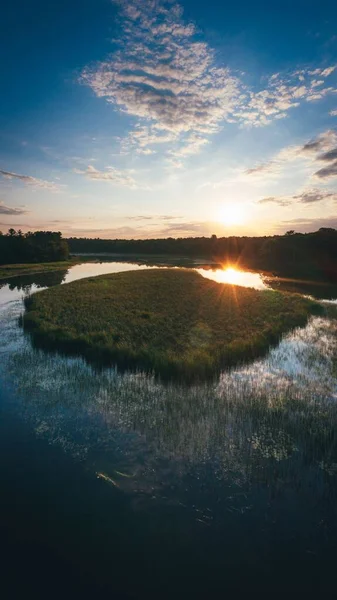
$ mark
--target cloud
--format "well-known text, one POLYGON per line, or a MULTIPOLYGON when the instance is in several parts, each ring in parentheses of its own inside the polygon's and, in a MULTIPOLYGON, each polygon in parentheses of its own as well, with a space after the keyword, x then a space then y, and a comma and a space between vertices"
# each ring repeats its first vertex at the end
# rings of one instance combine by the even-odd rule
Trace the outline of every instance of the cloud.
POLYGON ((149 155, 161 151, 184 159, 201 151, 209 141, 209 137, 219 131, 225 123, 237 123, 248 126, 263 126, 287 116, 289 110, 299 107, 303 102, 318 100, 337 91, 332 85, 325 87, 325 80, 335 71, 335 65, 273 74, 251 89, 243 79, 244 75, 229 69, 226 63, 220 65, 214 50, 202 37, 195 25, 184 20, 182 7, 171 0, 112 0, 118 8, 120 33, 114 43, 115 47, 109 56, 84 68, 79 78, 80 83, 89 86, 98 98, 103 98, 116 109, 136 119, 136 125, 122 144, 125 150, 135 150, 138 154, 149 155), (174 145, 167 151, 165 144, 174 145))
POLYGON ((337 176, 337 130, 331 129, 322 133, 315 139, 309 142, 302 147, 301 152, 303 154, 312 154, 312 159, 314 164, 320 161, 327 162, 332 163, 320 169, 313 174, 314 177, 320 179, 325 179, 337 176))
POLYGON ((294 195, 293 198, 295 200, 305 204, 314 203, 320 202, 326 200, 330 200, 337 201, 337 192, 330 191, 317 189, 310 189, 304 191, 297 195, 294 195))
POLYGON ((322 154, 317 157, 317 160, 326 161, 330 161, 337 160, 337 147, 330 150, 326 152, 327 153, 322 154))
POLYGON ((295 203, 309 204, 323 202, 321 201, 329 200, 337 202, 337 192, 321 189, 314 188, 310 189, 307 189, 298 194, 290 196, 272 196, 264 198, 258 201, 259 204, 263 204, 272 203, 277 204, 280 206, 287 206, 292 205, 295 203))
POLYGON ((96 237, 98 234, 101 239, 139 239, 176 237, 180 237, 200 235, 207 235, 210 225, 209 223, 182 222, 178 224, 165 227, 149 228, 147 224, 132 227, 127 225, 124 225, 113 228, 85 228, 81 227, 68 229, 63 227, 63 235, 73 236, 96 237))
POLYGON ((257 203, 260 204, 264 204, 273 203, 278 204, 282 206, 287 206, 291 202, 289 198, 278 197, 274 196, 269 196, 259 200, 257 203))
POLYGON ((280 229, 283 231, 290 228, 300 232, 317 231, 320 227, 332 228, 337 229, 337 216, 328 216, 330 217, 316 218, 311 219, 309 218, 298 218, 290 220, 282 221, 280 224, 280 229))
POLYGON ((81 75, 81 82, 90 86, 97 96, 103 97, 129 115, 146 120, 150 123, 150 131, 154 124, 158 131, 171 132, 176 135, 182 132, 193 132, 208 134, 218 131, 220 122, 225 120, 237 103, 240 95, 239 80, 228 69, 215 66, 214 53, 207 43, 195 40, 195 25, 183 23, 182 11, 179 6, 168 1, 152 0, 145 2, 138 0, 114 0, 119 7, 122 22, 123 34, 119 41, 121 47, 111 56, 104 61, 86 68, 81 75))
POLYGON ((257 126, 267 125, 275 119, 282 119, 286 117, 289 110, 300 106, 301 102, 319 100, 330 94, 337 93, 337 90, 331 86, 317 90, 317 88, 325 83, 324 80, 316 80, 317 76, 326 78, 335 70, 335 66, 322 69, 318 69, 311 71, 307 69, 283 74, 279 73, 274 74, 268 78, 265 87, 259 91, 250 90, 246 90, 246 97, 239 108, 234 114, 238 119, 243 121, 246 125, 257 126))
POLYGON ((136 216, 131 216, 125 217, 130 220, 139 221, 173 221, 178 219, 182 219, 182 217, 180 216, 164 215, 138 215, 136 216))
MULTIPOLYGON (((265 162, 245 170, 242 175, 251 179, 264 181, 268 175, 272 177, 279 175, 281 171, 287 169, 287 173, 293 168, 305 170, 305 174, 309 177, 312 169, 312 176, 318 176, 320 179, 328 175, 323 168, 316 175, 317 161, 333 161, 337 159, 337 130, 332 129, 323 132, 313 139, 301 145, 292 145, 284 148, 277 152, 272 158, 265 162)), ((332 170, 327 166, 329 172, 332 170)))
POLYGON ((189 136, 185 137, 185 138, 180 145, 181 146, 174 149, 169 152, 173 157, 178 158, 183 158, 191 155, 198 154, 201 148, 205 145, 209 143, 208 139, 202 136, 192 132, 189 136))
POLYGON ((318 135, 315 139, 311 140, 302 146, 300 151, 302 154, 322 152, 330 150, 337 142, 337 130, 333 129, 330 129, 318 135))
POLYGON ((243 172, 243 176, 250 178, 248 179, 254 178, 254 180, 265 180, 266 176, 274 177, 280 174, 282 169, 287 164, 294 161, 298 157, 301 150, 299 146, 292 145, 282 149, 274 155, 272 159, 248 169, 243 172))
POLYGON ((319 170, 315 173, 315 176, 320 179, 325 179, 335 177, 337 177, 337 160, 330 165, 319 170))
POLYGON ((173 237, 177 236, 181 237, 186 236, 193 236, 199 234, 204 236, 205 230, 205 224, 203 223, 183 222, 185 223, 173 224, 161 231, 161 236, 166 236, 173 237))
POLYGON ((138 186, 132 176, 125 171, 119 170, 113 167, 107 167, 106 171, 101 171, 97 169, 90 164, 85 170, 78 169, 74 169, 74 172, 78 174, 84 174, 88 178, 95 181, 103 181, 111 183, 116 185, 125 186, 135 190, 138 186))
POLYGON ((0 214, 5 215, 11 215, 13 216, 18 215, 27 214, 27 210, 23 208, 15 208, 5 205, 3 201, 0 201, 0 214))
POLYGON ((245 175, 250 176, 258 176, 262 173, 264 175, 267 173, 275 173, 275 171, 279 171, 278 167, 277 169, 277 164, 275 160, 260 164, 255 167, 247 169, 244 173, 245 175))
POLYGON ((322 72, 321 70, 320 76, 326 77, 328 76, 334 72, 336 68, 336 66, 330 66, 332 67, 325 68, 322 72))
POLYGON ((333 110, 331 110, 329 114, 331 115, 329 116, 337 116, 337 109, 333 110))
POLYGON ((36 178, 31 176, 23 175, 11 172, 0 170, 0 175, 6 179, 11 180, 18 180, 24 184, 31 186, 34 188, 40 188, 51 191, 56 192, 60 191, 60 186, 52 182, 47 181, 36 178))

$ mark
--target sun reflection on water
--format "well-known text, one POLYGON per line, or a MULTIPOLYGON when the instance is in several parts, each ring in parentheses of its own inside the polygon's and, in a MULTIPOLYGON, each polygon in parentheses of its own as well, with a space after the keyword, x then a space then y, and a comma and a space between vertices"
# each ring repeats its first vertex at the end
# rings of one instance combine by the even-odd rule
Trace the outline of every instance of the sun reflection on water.
POLYGON ((201 268, 196 270, 205 277, 220 283, 235 285, 253 288, 261 290, 269 287, 265 284, 261 274, 254 272, 244 271, 232 266, 222 268, 214 269, 201 268))

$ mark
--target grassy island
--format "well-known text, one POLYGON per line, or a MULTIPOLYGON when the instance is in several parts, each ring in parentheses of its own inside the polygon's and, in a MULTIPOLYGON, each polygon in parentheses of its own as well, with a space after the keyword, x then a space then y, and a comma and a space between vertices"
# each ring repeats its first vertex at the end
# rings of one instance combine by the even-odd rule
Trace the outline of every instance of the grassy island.
POLYGON ((122 368, 139 368, 158 373, 164 378, 175 377, 189 380, 216 375, 221 368, 243 362, 261 355, 286 332, 295 327, 304 325, 310 314, 318 313, 322 310, 319 304, 294 294, 256 290, 213 282, 192 271, 176 269, 153 269, 93 277, 49 289, 35 294, 26 300, 26 310, 23 320, 25 330, 30 331, 37 346, 72 354, 81 354, 91 361, 101 364, 115 363, 122 368))

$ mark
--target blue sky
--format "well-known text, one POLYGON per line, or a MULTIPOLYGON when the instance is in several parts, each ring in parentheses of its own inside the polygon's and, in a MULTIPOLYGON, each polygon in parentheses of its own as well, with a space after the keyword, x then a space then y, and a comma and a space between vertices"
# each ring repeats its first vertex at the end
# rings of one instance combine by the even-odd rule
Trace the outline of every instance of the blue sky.
POLYGON ((336 1, 245 2, 134 0, 81 0, 49 2, 34 0, 30 3, 6 3, 0 24, 0 47, 5 60, 1 66, 0 157, 0 229, 60 229, 65 235, 135 238, 198 235, 239 235, 281 233, 289 229, 311 231, 323 226, 337 226, 337 17, 336 1))

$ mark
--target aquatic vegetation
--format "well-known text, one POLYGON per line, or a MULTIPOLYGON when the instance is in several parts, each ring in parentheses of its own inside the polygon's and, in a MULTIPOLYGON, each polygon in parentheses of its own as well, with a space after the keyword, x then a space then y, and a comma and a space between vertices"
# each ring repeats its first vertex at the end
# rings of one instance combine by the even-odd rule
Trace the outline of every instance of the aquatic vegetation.
MULTIPOLYGON (((284 338, 279 346, 271 350, 266 358, 245 366, 222 373, 217 384, 201 383, 189 386, 173 383, 163 385, 152 376, 139 372, 120 374, 114 369, 95 370, 81 358, 66 359, 58 355, 33 350, 27 339, 20 351, 8 356, 7 369, 12 375, 24 400, 22 409, 26 418, 33 422, 37 433, 89 465, 96 475, 112 485, 106 477, 114 480, 123 491, 151 494, 194 472, 201 473, 205 468, 221 495, 221 487, 228 479, 240 487, 256 484, 268 473, 269 484, 277 488, 278 479, 286 476, 288 489, 294 489, 307 469, 315 469, 318 477, 333 474, 337 458, 337 406, 334 400, 337 396, 337 386, 333 371, 333 361, 337 351, 337 322, 314 317, 304 329, 298 328, 284 338)), ((7 340, 13 337, 10 329, 7 340)))
MULTIPOLYGON (((293 575, 298 574, 298 596, 303 592, 303 583, 314 564, 319 574, 319 597, 323 578, 321 574, 330 556, 333 574, 336 542, 337 448, 337 381, 336 377, 337 333, 336 306, 325 304, 324 315, 310 317, 306 326, 293 329, 261 359, 220 372, 218 379, 189 385, 176 381, 164 382, 139 368, 122 373, 115 367, 98 369, 80 356, 66 357, 60 353, 37 350, 17 324, 28 277, 20 291, 0 290, 0 382, 3 491, 10 466, 14 463, 12 480, 14 503, 25 479, 34 506, 41 510, 35 490, 47 489, 43 504, 47 508, 41 524, 50 536, 49 517, 55 511, 60 517, 54 522, 56 537, 68 541, 73 526, 75 547, 89 556, 88 567, 96 560, 102 577, 117 573, 116 560, 121 552, 121 540, 125 540, 125 559, 129 571, 139 569, 131 595, 137 597, 142 573, 152 581, 155 561, 164 540, 170 556, 174 548, 175 565, 186 566, 186 555, 200 560, 190 573, 204 572, 208 564, 211 582, 214 562, 218 560, 227 582, 236 564, 232 588, 238 596, 237 583, 242 576, 242 564, 252 564, 252 574, 262 581, 266 573, 271 572, 271 594, 275 593, 275 582, 283 579, 279 571, 276 578, 272 566, 280 564, 293 584, 293 575), (153 549, 148 570, 140 563, 141 557, 153 549), (79 475, 85 475, 86 486, 77 492, 79 475), (75 466, 67 478, 63 467, 70 464, 75 466), (83 540, 84 526, 89 527, 87 546, 83 540), (170 540, 179 540, 178 546, 170 547, 170 540), (230 566, 225 573, 223 566, 227 559, 230 566), (135 546, 139 550, 134 560, 132 553, 135 546), (68 510, 69 502, 74 502, 73 512, 68 510), (89 499, 86 510, 84 503, 88 493, 89 499)), ((194 344, 209 342, 209 329, 199 326, 191 335, 194 344)), ((38 519, 27 519, 26 504, 23 517, 35 530, 38 519)), ((140 322, 151 325, 151 318, 140 317, 140 322)), ((163 570, 165 580, 168 563, 165 559, 163 570)))
POLYGON ((295 327, 305 325, 310 314, 323 312, 323 308, 315 302, 296 295, 280 293, 268 290, 260 291, 236 286, 219 284, 190 271, 173 269, 156 270, 121 273, 86 279, 35 294, 25 300, 26 310, 23 321, 25 329, 32 333, 32 338, 36 345, 73 354, 81 354, 91 361, 101 364, 115 362, 122 368, 137 368, 158 373, 164 378, 176 377, 188 380, 207 378, 219 373, 221 369, 255 358, 266 352, 271 345, 277 343, 283 334, 295 327))

